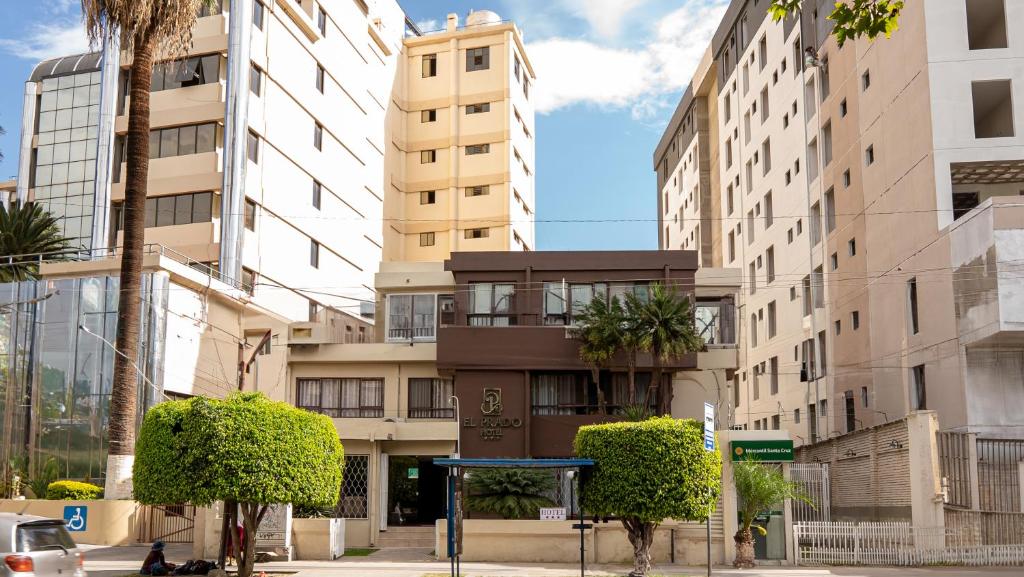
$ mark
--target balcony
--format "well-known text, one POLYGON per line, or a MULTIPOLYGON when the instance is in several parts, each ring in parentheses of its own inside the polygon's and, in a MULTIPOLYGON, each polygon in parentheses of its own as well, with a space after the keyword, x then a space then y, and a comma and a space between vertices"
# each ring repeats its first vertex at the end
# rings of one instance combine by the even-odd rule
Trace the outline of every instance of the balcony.
POLYGON ((1024 344, 1024 222, 1024 198, 1017 196, 991 196, 965 212, 950 226, 951 266, 953 270, 955 308, 961 342, 966 345, 1024 344))

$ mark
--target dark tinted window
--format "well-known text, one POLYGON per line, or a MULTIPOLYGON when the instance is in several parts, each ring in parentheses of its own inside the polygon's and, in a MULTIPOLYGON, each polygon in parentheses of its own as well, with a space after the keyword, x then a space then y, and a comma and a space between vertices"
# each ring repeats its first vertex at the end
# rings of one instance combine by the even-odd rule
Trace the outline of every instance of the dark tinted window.
POLYGON ((39 524, 19 525, 16 531, 17 552, 29 552, 50 549, 74 549, 76 545, 63 524, 55 523, 53 524, 39 524))

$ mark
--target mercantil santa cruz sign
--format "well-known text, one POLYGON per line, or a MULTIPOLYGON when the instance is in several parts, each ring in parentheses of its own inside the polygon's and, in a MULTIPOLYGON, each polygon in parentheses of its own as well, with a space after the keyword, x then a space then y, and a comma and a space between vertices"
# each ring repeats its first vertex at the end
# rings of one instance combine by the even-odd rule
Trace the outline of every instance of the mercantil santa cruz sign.
POLYGON ((522 419, 517 417, 503 417, 502 388, 484 388, 483 393, 483 401, 480 407, 481 415, 478 419, 473 417, 467 417, 463 419, 463 426, 467 428, 479 428, 481 440, 498 440, 502 438, 505 429, 522 427, 522 419))

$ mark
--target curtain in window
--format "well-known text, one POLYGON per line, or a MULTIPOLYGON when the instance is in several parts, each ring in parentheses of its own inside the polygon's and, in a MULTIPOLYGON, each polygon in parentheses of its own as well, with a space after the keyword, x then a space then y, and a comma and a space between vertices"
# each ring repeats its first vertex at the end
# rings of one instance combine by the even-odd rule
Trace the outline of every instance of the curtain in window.
POLYGON ((361 385, 361 405, 363 408, 360 415, 364 417, 383 416, 383 380, 379 379, 363 379, 361 385))
POLYGON ((341 379, 326 379, 321 379, 321 401, 320 405, 323 413, 332 416, 337 416, 341 400, 341 379))
POLYGON ((423 418, 429 416, 429 410, 431 406, 431 384, 433 379, 413 378, 409 378, 409 416, 415 418, 423 418))
POLYGON ((358 417, 360 404, 360 379, 341 379, 341 401, 340 405, 339 416, 344 417, 358 417))
POLYGON ((570 373, 553 373, 549 374, 539 373, 532 376, 532 394, 533 414, 540 415, 570 415, 575 413, 574 405, 585 404, 586 395, 576 374, 570 373))
POLYGON ((492 283, 474 283, 471 285, 470 302, 470 309, 472 314, 487 314, 491 313, 492 283))
POLYGON ((298 406, 304 408, 310 408, 315 409, 319 407, 320 397, 320 381, 317 379, 298 379, 298 406))
POLYGON ((447 409, 452 406, 450 400, 454 393, 453 388, 453 381, 446 379, 433 379, 432 404, 433 407, 452 411, 455 409, 447 409))
POLYGON ((430 337, 434 336, 435 321, 435 299, 434 295, 415 295, 413 306, 413 321, 414 337, 430 337))
POLYGON ((394 338, 409 338, 411 335, 411 323, 412 313, 411 309, 412 295, 388 295, 389 319, 389 337, 394 338))

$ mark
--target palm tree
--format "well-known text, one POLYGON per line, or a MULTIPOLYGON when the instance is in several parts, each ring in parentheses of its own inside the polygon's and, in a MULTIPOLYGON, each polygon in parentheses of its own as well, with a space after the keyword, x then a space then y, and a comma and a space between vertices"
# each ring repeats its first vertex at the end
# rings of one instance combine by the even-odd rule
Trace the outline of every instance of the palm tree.
POLYGON ((751 529, 755 528, 763 535, 767 534, 765 528, 753 523, 757 515, 788 499, 799 500, 813 505, 812 501, 806 494, 798 483, 786 480, 782 472, 777 468, 760 463, 755 460, 750 459, 733 463, 733 473, 741 520, 740 526, 734 537, 736 545, 736 554, 733 565, 737 568, 754 568, 754 543, 751 529))
POLYGON ((604 396, 600 394, 600 369, 608 365, 622 346, 624 318, 623 310, 616 297, 609 301, 602 295, 596 295, 588 304, 574 314, 575 327, 573 334, 579 342, 579 356, 591 369, 593 381, 598 388, 600 400, 599 407, 600 413, 605 414, 604 396))
POLYGON ((689 299, 679 294, 674 287, 667 287, 661 284, 656 283, 650 286, 649 298, 642 300, 635 293, 627 294, 627 316, 633 318, 640 348, 652 355, 653 366, 652 377, 649 389, 649 396, 658 392, 659 414, 670 415, 672 399, 672 385, 662 383, 663 362, 703 348, 703 342, 696 332, 694 325, 694 316, 689 299))
POLYGON ((471 511, 500 514, 504 519, 536 519, 540 508, 554 506, 553 502, 545 495, 553 493, 557 485, 555 477, 548 471, 524 468, 481 468, 472 472, 468 479, 469 493, 467 500, 471 511))
POLYGON ((112 499, 130 497, 126 480, 130 478, 134 454, 137 401, 137 363, 141 305, 140 299, 144 237, 144 219, 148 180, 151 80, 155 55, 158 50, 172 56, 185 53, 191 42, 191 31, 201 7, 215 4, 214 0, 80 0, 87 34, 93 44, 120 35, 122 49, 131 52, 130 93, 126 147, 124 246, 122 250, 116 340, 118 354, 114 356, 114 371, 110 405, 108 458, 105 496, 112 499))
POLYGON ((67 243, 56 218, 35 203, 30 202, 25 204, 17 203, 12 204, 9 209, 0 204, 0 255, 8 255, 0 260, 0 282, 14 282, 35 279, 38 273, 38 256, 27 255, 54 255, 66 249, 67 243))

